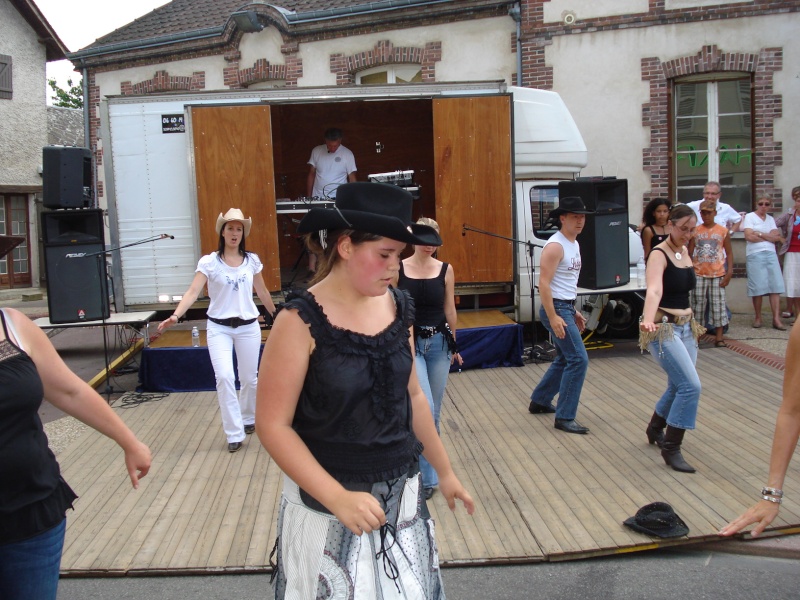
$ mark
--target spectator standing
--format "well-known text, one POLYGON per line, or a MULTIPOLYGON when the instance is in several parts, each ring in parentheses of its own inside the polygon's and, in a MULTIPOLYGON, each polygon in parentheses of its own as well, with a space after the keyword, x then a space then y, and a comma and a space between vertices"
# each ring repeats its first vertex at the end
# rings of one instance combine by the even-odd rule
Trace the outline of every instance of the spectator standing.
POLYGON ((703 222, 697 226, 695 234, 689 242, 688 251, 692 259, 697 280, 695 288, 691 293, 692 311, 694 315, 705 315, 708 306, 710 315, 710 322, 715 331, 715 347, 727 347, 724 338, 724 328, 728 323, 725 290, 732 276, 733 266, 733 255, 730 239, 730 234, 727 228, 715 223, 716 205, 711 201, 704 201, 699 208, 703 222))
POLYGON ((643 228, 641 232, 641 237, 644 250, 644 258, 646 262, 652 248, 663 242, 668 237, 670 224, 668 218, 671 205, 670 201, 665 198, 655 198, 650 201, 644 209, 643 218, 643 228))
POLYGON ((776 243, 783 243, 784 239, 774 219, 768 212, 772 204, 770 196, 760 196, 756 203, 756 210, 746 215, 742 226, 746 243, 746 261, 748 294, 752 299, 755 316, 752 327, 757 328, 762 327, 762 303, 764 296, 768 296, 772 317, 772 327, 778 330, 785 330, 786 326, 780 321, 780 295, 786 291, 776 250, 776 243))
POLYGON ((788 211, 776 219, 776 225, 780 230, 784 240, 777 254, 783 257, 783 273, 787 303, 787 311, 783 316, 794 322, 800 312, 800 186, 792 188, 791 194, 793 201, 793 207, 788 211))

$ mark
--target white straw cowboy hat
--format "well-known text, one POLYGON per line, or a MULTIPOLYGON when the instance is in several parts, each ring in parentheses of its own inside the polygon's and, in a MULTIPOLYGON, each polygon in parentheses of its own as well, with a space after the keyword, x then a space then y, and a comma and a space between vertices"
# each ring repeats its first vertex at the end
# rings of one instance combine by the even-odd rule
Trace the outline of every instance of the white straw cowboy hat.
POLYGON ((252 223, 252 218, 245 218, 243 213, 240 209, 234 208, 230 208, 224 215, 220 213, 217 219, 215 228, 217 233, 220 234, 224 226, 227 222, 236 221, 241 222, 243 226, 245 238, 249 236, 252 223))

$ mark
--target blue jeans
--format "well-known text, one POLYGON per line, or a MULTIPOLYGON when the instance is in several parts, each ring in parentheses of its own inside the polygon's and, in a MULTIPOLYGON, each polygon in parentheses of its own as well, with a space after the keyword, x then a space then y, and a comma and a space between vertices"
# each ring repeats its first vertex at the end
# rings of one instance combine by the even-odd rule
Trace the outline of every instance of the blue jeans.
POLYGON ((60 565, 65 533, 66 518, 60 524, 32 538, 8 544, 0 545, 0 599, 56 600, 60 565))
POLYGON ((667 421, 668 426, 683 429, 694 429, 701 390, 701 383, 695 367, 697 356, 697 343, 692 334, 691 323, 678 326, 673 324, 673 339, 660 342, 655 340, 647 346, 650 354, 666 373, 668 378, 667 389, 655 406, 655 412, 667 421))
MULTIPOLYGON (((438 433, 441 407, 449 372, 451 357, 447 342, 442 333, 437 333, 429 338, 415 337, 416 350, 415 365, 421 387, 428 401, 438 433)), ((422 475, 424 487, 429 488, 438 485, 438 477, 436 471, 424 457, 420 455, 420 470, 422 475)))
POLYGON ((565 339, 556 338, 544 308, 540 306, 540 320, 549 332, 557 351, 557 356, 531 395, 531 399, 534 403, 546 406, 552 406, 552 400, 558 392, 555 418, 561 420, 573 420, 576 416, 581 392, 588 366, 588 356, 575 320, 575 309, 572 303, 554 299, 555 312, 567 323, 565 339))

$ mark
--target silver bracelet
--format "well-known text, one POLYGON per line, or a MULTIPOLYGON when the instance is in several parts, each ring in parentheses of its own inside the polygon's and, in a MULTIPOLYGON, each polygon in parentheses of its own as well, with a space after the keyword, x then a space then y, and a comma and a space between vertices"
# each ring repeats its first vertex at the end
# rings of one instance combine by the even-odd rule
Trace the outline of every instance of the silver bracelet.
POLYGON ((771 487, 763 487, 761 491, 761 495, 768 495, 773 496, 778 498, 782 498, 784 494, 783 490, 771 487))
POLYGON ((768 495, 762 495, 762 499, 776 504, 781 504, 782 502, 782 498, 768 495))

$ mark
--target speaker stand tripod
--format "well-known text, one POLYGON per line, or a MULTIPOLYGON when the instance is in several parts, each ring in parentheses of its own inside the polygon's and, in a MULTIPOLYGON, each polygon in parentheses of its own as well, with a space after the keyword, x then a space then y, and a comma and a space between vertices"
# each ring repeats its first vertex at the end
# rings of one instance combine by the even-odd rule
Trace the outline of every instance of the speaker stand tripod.
MULTIPOLYGON (((107 403, 110 403, 112 393, 118 392, 123 390, 115 390, 111 383, 110 365, 107 335, 107 311, 105 308, 108 304, 107 286, 100 284, 100 301, 103 341, 104 368, 105 382, 105 390, 101 393, 105 394, 107 403)), ((108 255, 112 252, 129 247, 152 242, 162 239, 174 239, 174 236, 167 234, 160 234, 154 236, 123 245, 91 253, 81 254, 80 258, 96 257, 97 270, 100 281, 107 281, 107 274, 104 264, 108 255)))

